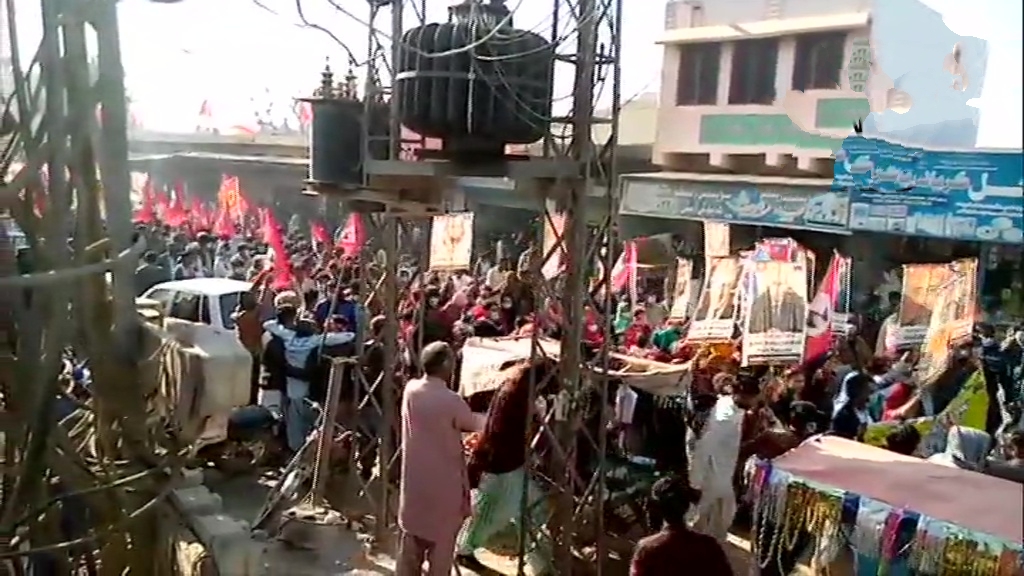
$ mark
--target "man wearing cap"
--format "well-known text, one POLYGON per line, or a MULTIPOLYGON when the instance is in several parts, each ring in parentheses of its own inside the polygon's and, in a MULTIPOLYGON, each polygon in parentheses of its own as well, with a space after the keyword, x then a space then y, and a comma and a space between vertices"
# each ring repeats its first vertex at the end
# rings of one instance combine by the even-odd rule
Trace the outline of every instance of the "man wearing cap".
POLYGON ((396 576, 420 576, 423 562, 428 561, 428 576, 449 576, 453 567, 456 537, 461 526, 471 512, 469 483, 462 441, 462 433, 482 431, 486 417, 473 413, 467 403, 456 393, 448 388, 454 365, 455 353, 446 342, 433 342, 424 347, 420 359, 425 376, 408 382, 402 396, 401 486, 398 519, 401 530, 400 548, 396 576))

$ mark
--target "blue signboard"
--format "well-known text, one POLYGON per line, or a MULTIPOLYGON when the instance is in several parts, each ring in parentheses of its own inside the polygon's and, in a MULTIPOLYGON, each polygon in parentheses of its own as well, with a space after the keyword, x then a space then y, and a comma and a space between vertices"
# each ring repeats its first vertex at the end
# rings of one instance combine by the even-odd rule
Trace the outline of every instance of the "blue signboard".
POLYGON ((699 183, 676 179, 647 177, 649 178, 624 178, 620 214, 637 215, 694 220, 711 220, 748 225, 841 232, 846 232, 849 201, 846 191, 825 190, 815 187, 781 186, 775 185, 757 186, 746 183, 723 183, 719 184, 699 183))
POLYGON ((886 141, 850 136, 836 154, 834 188, 850 191, 850 229, 865 230, 941 238, 1019 244, 1024 240, 1024 157, 1021 152, 970 151, 966 152, 928 150, 903 146, 886 141))

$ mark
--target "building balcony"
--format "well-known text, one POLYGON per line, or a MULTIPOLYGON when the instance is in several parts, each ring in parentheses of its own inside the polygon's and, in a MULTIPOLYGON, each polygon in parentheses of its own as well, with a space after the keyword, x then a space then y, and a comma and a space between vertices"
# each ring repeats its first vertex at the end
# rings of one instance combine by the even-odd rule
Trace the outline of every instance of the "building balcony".
POLYGON ((653 156, 654 162, 667 168, 682 169, 693 160, 692 156, 704 156, 710 166, 733 170, 738 162, 758 160, 768 167, 783 168, 789 166, 801 171, 830 173, 832 154, 850 133, 854 122, 868 114, 868 103, 863 94, 842 90, 810 90, 805 92, 791 91, 781 101, 771 105, 662 106, 658 113, 658 126, 653 156))

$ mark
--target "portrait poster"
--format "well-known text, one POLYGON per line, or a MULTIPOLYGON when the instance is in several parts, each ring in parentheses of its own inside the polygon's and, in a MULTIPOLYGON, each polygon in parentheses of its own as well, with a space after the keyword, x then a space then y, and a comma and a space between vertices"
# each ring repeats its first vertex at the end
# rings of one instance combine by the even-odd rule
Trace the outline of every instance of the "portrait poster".
POLYGON ((977 265, 977 259, 969 259, 955 262, 949 265, 950 274, 946 282, 938 288, 932 306, 932 314, 920 352, 920 359, 917 366, 919 381, 923 383, 932 382, 942 374, 949 365, 954 347, 970 340, 973 328, 977 265))
POLYGON ((808 304, 807 276, 808 272, 806 257, 794 262, 752 262, 748 268, 742 317, 743 334, 742 365, 791 363, 802 361, 804 353, 807 323, 808 304))
POLYGON ((733 256, 709 257, 701 294, 694 311, 687 338, 691 341, 730 341, 733 337, 737 308, 736 296, 742 271, 742 263, 739 257, 733 256))
POLYGON ((932 311, 939 293, 939 288, 945 284, 952 274, 952 267, 948 264, 912 264, 903 266, 902 295, 899 309, 895 343, 897 350, 917 346, 924 342, 932 316, 932 311))
POLYGON ((672 304, 669 314, 669 319, 684 319, 688 317, 690 305, 690 291, 692 275, 692 261, 687 259, 677 258, 677 263, 673 293, 672 304))
POLYGON ((471 266, 472 250, 473 222, 474 214, 468 213, 455 213, 436 216, 432 218, 429 264, 430 270, 468 270, 471 266))
POLYGON ((730 244, 731 240, 729 223, 705 221, 703 222, 704 244, 704 252, 707 258, 718 257, 727 257, 730 253, 730 244))
POLYGON ((544 220, 543 253, 544 261, 541 268, 541 273, 545 279, 551 279, 557 276, 563 271, 566 264, 566 255, 563 238, 565 227, 565 214, 546 209, 544 220))
POLYGON ((975 305, 978 299, 977 290, 977 282, 979 261, 975 258, 969 258, 955 261, 952 266, 955 278, 952 296, 952 310, 949 310, 950 338, 952 344, 957 345, 967 342, 972 338, 975 320, 975 305))

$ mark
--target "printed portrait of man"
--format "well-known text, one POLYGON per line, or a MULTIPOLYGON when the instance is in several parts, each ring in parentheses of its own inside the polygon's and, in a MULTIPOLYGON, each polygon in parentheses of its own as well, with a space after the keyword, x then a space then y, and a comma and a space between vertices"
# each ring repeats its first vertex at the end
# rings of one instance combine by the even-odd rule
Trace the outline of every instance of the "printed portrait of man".
POLYGON ((807 306, 804 298, 792 287, 789 276, 793 274, 793 267, 787 263, 767 262, 758 264, 755 275, 756 293, 751 302, 746 334, 757 334, 771 331, 788 332, 804 332, 807 306))
POLYGON ((733 258, 711 259, 708 273, 709 279, 706 289, 693 316, 694 320, 710 320, 729 319, 733 317, 734 294, 739 270, 738 261, 733 258))

